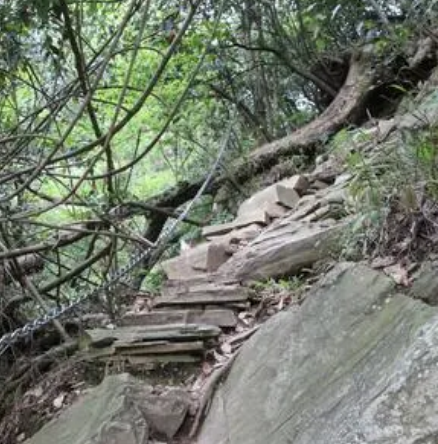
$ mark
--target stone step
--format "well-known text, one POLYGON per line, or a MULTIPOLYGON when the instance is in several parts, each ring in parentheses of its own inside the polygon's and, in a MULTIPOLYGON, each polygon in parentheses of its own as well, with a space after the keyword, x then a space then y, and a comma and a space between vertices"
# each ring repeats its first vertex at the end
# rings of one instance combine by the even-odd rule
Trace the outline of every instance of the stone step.
POLYGON ((179 323, 180 324, 202 324, 213 325, 224 328, 228 328, 235 327, 237 323, 237 318, 233 310, 227 309, 217 309, 193 310, 180 310, 158 311, 154 311, 147 313, 128 314, 123 317, 122 321, 122 326, 142 325, 162 325, 179 323))
POLYGON ((202 352, 204 349, 204 345, 203 341, 178 342, 176 343, 168 341, 168 342, 162 341, 164 342, 155 342, 131 344, 122 344, 114 346, 116 354, 136 356, 141 355, 169 354, 180 353, 202 352))
POLYGON ((202 230, 202 235, 207 238, 213 236, 217 236, 227 234, 233 230, 238 229, 249 226, 254 224, 258 224, 262 226, 266 226, 270 223, 271 219, 268 213, 263 209, 259 209, 239 215, 234 221, 222 224, 215 225, 204 227, 202 230))
POLYGON ((174 289, 163 293, 163 295, 154 301, 154 307, 171 306, 177 305, 181 306, 192 305, 203 305, 212 304, 219 305, 231 303, 237 303, 246 302, 249 297, 249 293, 247 289, 238 285, 219 285, 212 283, 213 284, 201 285, 196 287, 192 287, 187 291, 182 291, 178 289, 174 289))
POLYGON ((88 346, 97 348, 111 346, 116 347, 125 344, 129 344, 143 342, 164 340, 168 341, 172 340, 181 341, 205 339, 217 337, 221 331, 218 327, 210 325, 200 324, 189 324, 183 323, 181 324, 175 324, 148 326, 123 326, 112 330, 103 328, 85 330, 85 336, 84 340, 88 346))
POLYGON ((161 296, 166 297, 171 297, 188 294, 193 295, 203 294, 216 295, 219 299, 223 296, 238 293, 246 293, 246 289, 241 287, 238 283, 226 284, 214 282, 210 282, 208 283, 192 284, 188 286, 187 285, 183 285, 163 286, 161 296))

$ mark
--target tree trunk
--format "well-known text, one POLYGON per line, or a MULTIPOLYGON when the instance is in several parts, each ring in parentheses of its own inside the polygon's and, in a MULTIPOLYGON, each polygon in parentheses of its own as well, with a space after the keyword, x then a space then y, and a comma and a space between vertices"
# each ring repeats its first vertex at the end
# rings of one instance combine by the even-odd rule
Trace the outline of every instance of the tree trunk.
POLYGON ((365 50, 352 57, 349 72, 346 81, 331 105, 317 118, 308 124, 289 135, 279 140, 263 146, 252 152, 250 156, 252 163, 258 164, 272 161, 273 158, 294 153, 312 148, 315 144, 321 142, 347 124, 357 123, 364 113, 366 101, 372 89, 376 74, 373 65, 373 55, 365 50))

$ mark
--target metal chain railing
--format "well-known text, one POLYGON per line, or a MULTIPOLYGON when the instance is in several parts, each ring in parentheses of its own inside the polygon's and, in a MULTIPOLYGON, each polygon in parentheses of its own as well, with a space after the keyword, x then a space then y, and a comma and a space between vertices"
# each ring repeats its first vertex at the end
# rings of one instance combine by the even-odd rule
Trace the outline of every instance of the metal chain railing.
POLYGON ((223 143, 215 160, 205 180, 193 199, 189 203, 179 216, 161 234, 153 247, 148 247, 145 251, 136 253, 126 265, 110 275, 108 280, 104 282, 92 291, 79 298, 73 300, 69 303, 56 308, 52 309, 43 316, 27 323, 23 326, 9 333, 7 333, 0 338, 0 356, 12 345, 20 339, 30 336, 37 330, 45 326, 70 311, 76 308, 87 300, 94 297, 103 292, 108 290, 113 286, 123 280, 134 268, 145 260, 150 258, 154 253, 163 250, 167 242, 181 222, 185 219, 193 206, 203 194, 210 183, 217 168, 222 158, 232 133, 232 119, 223 143))

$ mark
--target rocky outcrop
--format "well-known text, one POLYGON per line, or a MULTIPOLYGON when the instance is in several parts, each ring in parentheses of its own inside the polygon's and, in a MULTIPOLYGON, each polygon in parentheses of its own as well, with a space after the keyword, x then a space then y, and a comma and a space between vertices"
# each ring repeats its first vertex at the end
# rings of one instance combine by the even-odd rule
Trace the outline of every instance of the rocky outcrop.
POLYGON ((322 189, 311 195, 305 195, 298 201, 294 210, 287 216, 277 220, 264 230, 244 248, 240 249, 216 271, 226 277, 242 281, 256 280, 277 277, 288 274, 293 274, 321 259, 328 257, 331 250, 337 247, 335 242, 349 222, 348 217, 338 221, 344 210, 344 203, 346 198, 345 183, 322 189))
POLYGON ((329 256, 336 240, 348 221, 341 217, 346 196, 344 180, 331 186, 314 178, 297 175, 279 182, 257 193, 242 204, 235 220, 229 223, 204 228, 208 241, 195 247, 183 250, 180 255, 161 264, 168 278, 162 287, 161 293, 139 311, 135 310, 122 320, 123 327, 112 331, 104 330, 88 332, 90 336, 96 336, 104 345, 104 349, 95 350, 97 344, 91 344, 91 358, 136 364, 148 364, 166 362, 187 362, 201 358, 207 344, 211 345, 211 341, 206 342, 201 334, 209 326, 224 329, 239 328, 238 321, 254 304, 251 290, 246 286, 249 281, 278 277, 300 272, 303 268, 329 256), (267 212, 273 205, 281 208, 289 215, 271 219, 267 212), (181 329, 188 330, 196 335, 187 341, 181 329), (154 340, 167 341, 166 344, 152 344, 154 340), (119 343, 113 343, 113 338, 118 338, 119 343), (130 336, 126 339, 126 330, 130 336))
POLYGON ((309 223, 295 222, 285 219, 282 223, 263 233, 252 242, 248 248, 239 251, 218 270, 226 277, 233 277, 242 281, 257 280, 278 277, 283 275, 296 273, 304 267, 309 266, 318 260, 328 256, 334 241, 344 225, 330 221, 309 223))
POLYGON ((256 193, 241 204, 234 220, 227 223, 204 227, 202 231, 207 242, 181 253, 178 257, 162 262, 161 266, 170 280, 196 279, 203 275, 214 272, 240 280, 275 277, 290 272, 296 272, 327 255, 327 248, 344 224, 335 222, 343 211, 343 207, 346 196, 344 180, 332 186, 318 179, 318 175, 297 175, 282 180, 256 193))
POLYGON ((47 424, 24 444, 144 444, 154 437, 167 440, 173 437, 180 427, 188 411, 189 405, 189 397, 183 390, 173 389, 161 394, 154 392, 153 388, 127 374, 107 376, 101 384, 64 412, 57 418, 47 424))
POLYGON ((203 231, 206 241, 194 247, 186 246, 177 257, 162 262, 161 266, 168 278, 161 289, 161 294, 143 305, 140 311, 136 308, 121 320, 122 327, 111 330, 89 331, 89 337, 98 336, 97 345, 91 341, 89 358, 133 365, 151 365, 164 362, 190 362, 202 359, 203 354, 212 341, 205 341, 202 332, 210 327, 219 335, 220 331, 240 328, 238 320, 258 302, 248 285, 250 281, 279 277, 296 273, 322 259, 328 258, 338 237, 348 222, 345 218, 346 183, 350 177, 340 178, 332 186, 310 174, 293 176, 282 180, 256 193, 240 205, 237 216, 232 222, 205 227, 203 231), (187 340, 182 330, 187 330, 195 336, 187 340), (165 341, 165 344, 154 344, 153 341, 165 341))
POLYGON ((284 312, 269 320, 246 344, 236 360, 226 381, 217 393, 197 444, 328 444, 432 444, 438 441, 438 316, 436 309, 395 292, 393 281, 382 274, 362 265, 342 264, 329 274, 309 296, 299 310, 284 312))

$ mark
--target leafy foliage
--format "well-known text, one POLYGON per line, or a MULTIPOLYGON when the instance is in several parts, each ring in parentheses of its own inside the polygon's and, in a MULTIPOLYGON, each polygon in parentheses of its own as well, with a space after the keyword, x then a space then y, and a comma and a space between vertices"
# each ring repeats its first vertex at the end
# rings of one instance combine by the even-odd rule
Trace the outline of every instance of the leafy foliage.
POLYGON ((429 129, 407 135, 405 140, 389 140, 373 156, 365 155, 357 150, 349 154, 347 160, 352 177, 349 188, 356 216, 345 244, 346 248, 343 253, 348 256, 384 254, 389 254, 397 256, 412 255, 416 258, 428 253, 428 236, 433 234, 436 230, 434 221, 438 208, 436 203, 438 198, 437 178, 438 156, 436 144, 436 130, 429 129))

